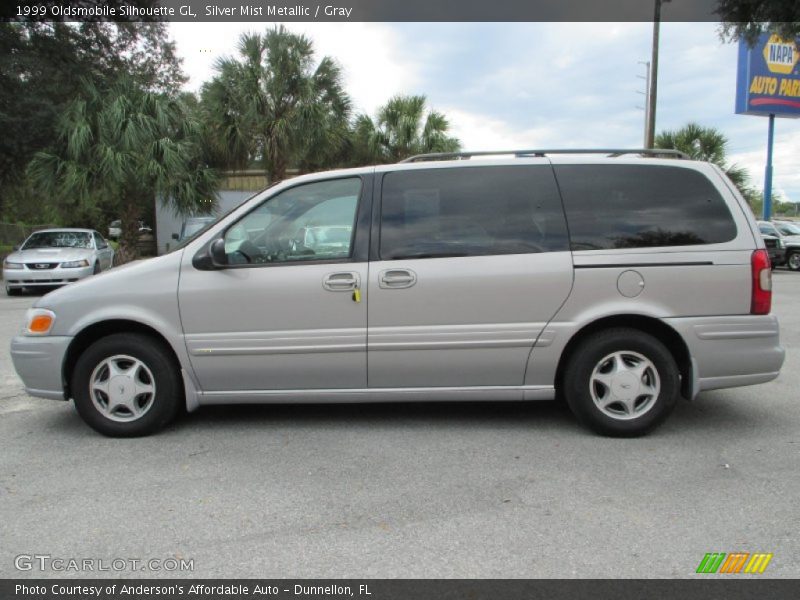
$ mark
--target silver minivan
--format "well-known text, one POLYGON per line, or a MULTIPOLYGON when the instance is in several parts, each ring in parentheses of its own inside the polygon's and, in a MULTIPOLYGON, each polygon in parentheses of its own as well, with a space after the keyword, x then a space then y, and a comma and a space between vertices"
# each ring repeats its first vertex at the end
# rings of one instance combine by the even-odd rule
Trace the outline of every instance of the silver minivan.
POLYGON ((135 436, 157 431, 184 409, 223 403, 300 403, 564 399, 581 422, 605 435, 632 436, 648 432, 666 418, 680 397, 693 400, 701 391, 767 382, 777 377, 784 359, 777 318, 771 314, 771 270, 764 244, 747 204, 721 170, 710 164, 683 159, 678 153, 604 151, 602 156, 548 151, 522 151, 502 154, 468 153, 416 157, 400 164, 317 173, 291 179, 258 194, 168 254, 121 267, 46 295, 29 311, 23 334, 12 340, 12 359, 29 395, 74 401, 80 415, 97 431, 112 436, 135 436))

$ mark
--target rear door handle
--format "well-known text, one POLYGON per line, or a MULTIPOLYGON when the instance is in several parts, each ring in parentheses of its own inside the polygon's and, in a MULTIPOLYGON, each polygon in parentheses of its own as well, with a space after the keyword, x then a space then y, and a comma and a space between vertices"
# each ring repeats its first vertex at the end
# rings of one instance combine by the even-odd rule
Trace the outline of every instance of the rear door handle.
POLYGON ((389 269, 382 271, 379 275, 379 287, 386 289, 399 289, 408 288, 414 285, 417 281, 417 277, 415 273, 409 269, 389 269))
POLYGON ((323 280, 323 288, 329 291, 337 292, 357 290, 360 286, 360 277, 358 273, 350 272, 339 272, 326 275, 323 280))

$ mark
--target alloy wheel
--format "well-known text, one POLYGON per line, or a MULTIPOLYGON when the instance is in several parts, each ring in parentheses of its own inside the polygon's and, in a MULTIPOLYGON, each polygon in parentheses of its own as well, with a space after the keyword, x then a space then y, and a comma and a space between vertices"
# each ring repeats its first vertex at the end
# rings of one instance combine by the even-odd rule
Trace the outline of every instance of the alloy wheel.
POLYGON ((632 351, 617 351, 606 356, 598 362, 592 372, 589 384, 591 397, 598 409, 607 416, 619 420, 628 420, 640 417, 652 409, 656 402, 661 390, 661 384, 658 372, 653 362, 643 355, 632 351))
POLYGON ((90 395, 93 403, 99 412, 109 419, 118 422, 130 422, 138 419, 148 412, 153 405, 156 393, 155 380, 151 371, 141 360, 127 355, 115 355, 100 362, 93 371, 89 380, 90 395))

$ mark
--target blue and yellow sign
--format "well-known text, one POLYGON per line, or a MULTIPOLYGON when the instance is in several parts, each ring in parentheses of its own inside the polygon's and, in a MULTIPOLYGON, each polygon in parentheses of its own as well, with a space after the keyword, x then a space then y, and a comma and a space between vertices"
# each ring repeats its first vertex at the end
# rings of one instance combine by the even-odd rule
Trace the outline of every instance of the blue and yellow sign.
POLYGON ((736 102, 736 113, 741 114, 800 118, 800 39, 786 41, 773 34, 763 34, 752 48, 744 41, 740 41, 739 48, 736 102))

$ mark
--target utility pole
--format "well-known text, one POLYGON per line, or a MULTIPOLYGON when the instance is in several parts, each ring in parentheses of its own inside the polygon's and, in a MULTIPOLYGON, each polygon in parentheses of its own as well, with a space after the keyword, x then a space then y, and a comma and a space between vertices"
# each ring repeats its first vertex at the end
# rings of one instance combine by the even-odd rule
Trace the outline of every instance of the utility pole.
POLYGON ((660 31, 661 11, 662 3, 671 0, 655 0, 653 29, 652 52, 650 74, 650 80, 648 104, 648 124, 645 145, 646 148, 654 148, 657 94, 658 66, 659 38, 660 31))
POLYGON ((649 104, 650 92, 651 62, 647 61, 636 61, 640 64, 645 66, 646 72, 645 76, 639 75, 635 77, 645 80, 645 92, 637 90, 637 93, 645 96, 643 107, 636 106, 644 111, 644 125, 643 130, 644 144, 643 148, 648 148, 649 120, 649 112, 650 108, 649 104))
POLYGON ((770 221, 772 214, 772 193, 773 161, 774 131, 775 114, 769 114, 768 133, 767 160, 765 171, 765 176, 763 198, 762 218, 766 221, 770 221))

